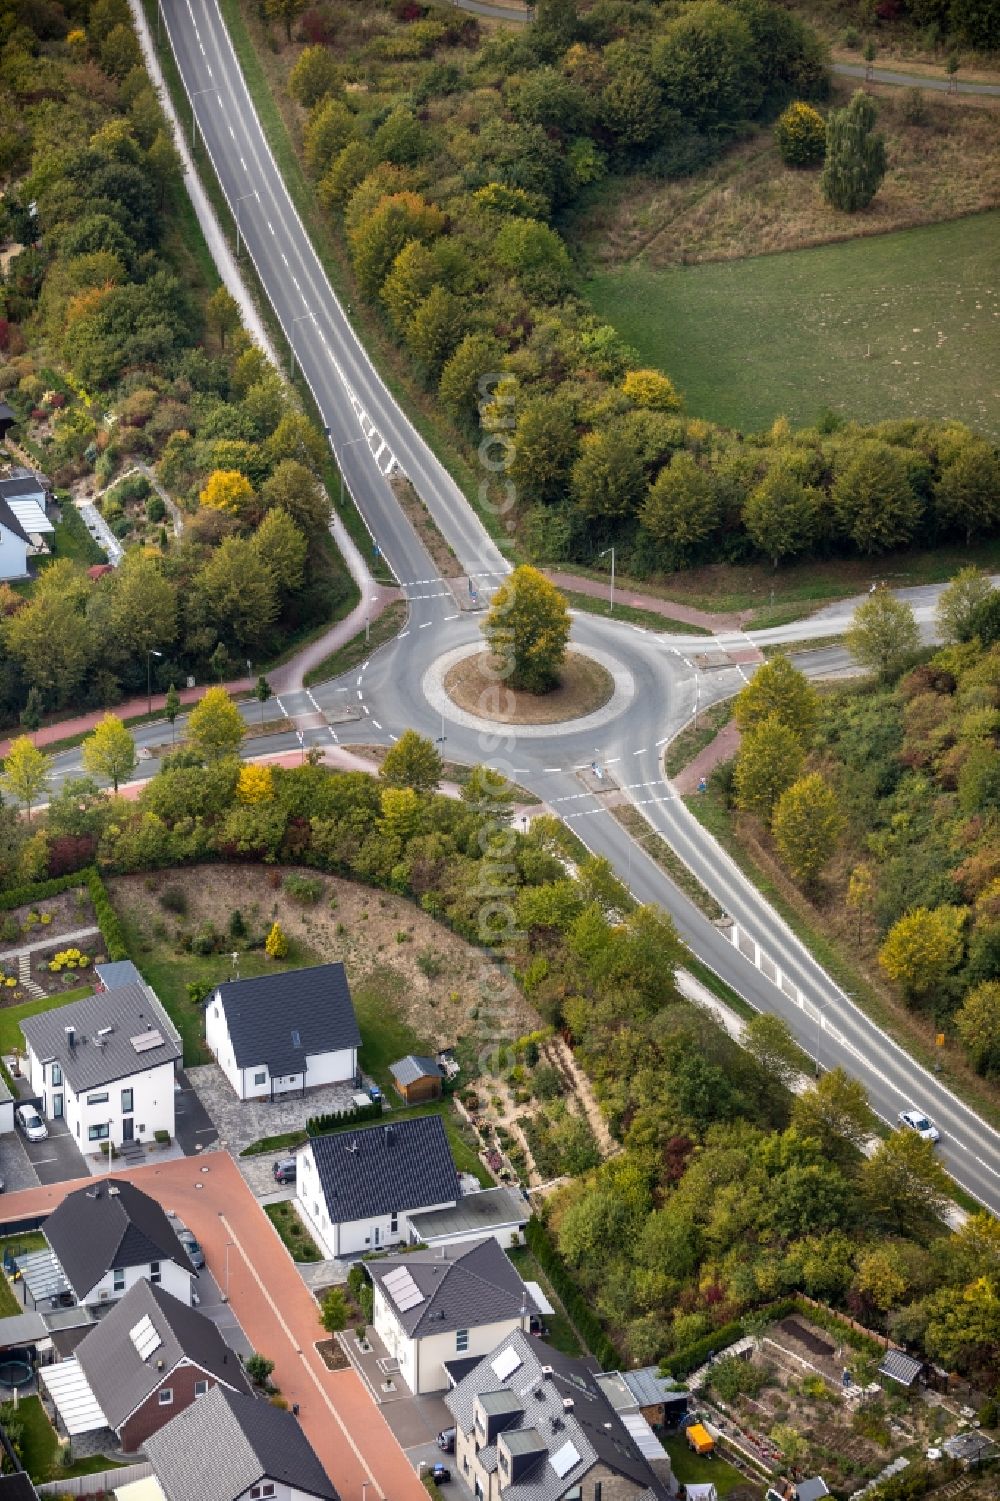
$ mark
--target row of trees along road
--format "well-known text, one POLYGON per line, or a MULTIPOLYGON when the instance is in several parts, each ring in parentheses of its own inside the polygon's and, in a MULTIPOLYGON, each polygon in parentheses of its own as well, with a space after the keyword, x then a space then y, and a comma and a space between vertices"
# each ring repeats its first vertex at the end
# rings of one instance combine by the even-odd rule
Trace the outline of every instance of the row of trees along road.
POLYGON ((241 330, 238 309, 226 290, 209 283, 177 228, 187 203, 178 164, 154 90, 142 66, 126 0, 80 0, 72 6, 21 7, 21 23, 4 42, 4 102, 0 110, 0 238, 24 247, 10 259, 0 290, 0 393, 14 406, 44 468, 62 488, 90 475, 101 490, 103 515, 128 548, 123 566, 94 584, 77 553, 56 558, 27 593, 0 585, 0 721, 16 720, 34 685, 43 710, 103 708, 145 688, 149 662, 156 687, 244 671, 347 604, 352 586, 328 538, 329 500, 322 481, 330 451, 322 436, 294 405, 276 372, 241 330), (161 481, 183 511, 184 535, 174 536, 161 499, 140 474, 113 483, 137 462, 156 463, 161 481))
MULTIPOLYGON (((317 31, 290 69, 289 88, 302 108, 303 156, 321 207, 344 237, 360 293, 375 304, 424 385, 469 447, 492 433, 506 460, 501 500, 516 492, 518 539, 532 558, 588 560, 615 544, 622 566, 639 573, 707 560, 877 554, 896 548, 992 534, 1000 521, 1000 472, 993 446, 957 424, 898 422, 864 428, 829 417, 813 430, 793 433, 785 421, 749 438, 688 416, 668 375, 639 367, 638 355, 580 297, 577 270, 563 234, 610 173, 687 174, 726 150, 746 119, 771 119, 790 99, 822 104, 828 83, 823 48, 807 26, 770 0, 699 0, 676 13, 599 3, 580 13, 567 0, 541 0, 532 27, 481 34, 474 17, 441 12, 406 20, 383 16, 377 37, 346 23, 317 31), (364 67, 368 90, 351 88, 358 65, 364 67)), ((831 120, 827 191, 839 209, 858 209, 878 184, 882 153, 868 98, 862 96, 831 120)))

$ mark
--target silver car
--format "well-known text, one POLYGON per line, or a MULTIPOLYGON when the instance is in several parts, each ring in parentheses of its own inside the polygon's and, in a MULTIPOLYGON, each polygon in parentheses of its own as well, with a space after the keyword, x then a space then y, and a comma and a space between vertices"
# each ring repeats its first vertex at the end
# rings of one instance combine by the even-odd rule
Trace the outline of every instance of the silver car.
POLYGON ((28 1105, 22 1105, 16 1109, 16 1119, 18 1124, 28 1141, 35 1142, 46 1139, 48 1135, 47 1128, 34 1106, 28 1105))

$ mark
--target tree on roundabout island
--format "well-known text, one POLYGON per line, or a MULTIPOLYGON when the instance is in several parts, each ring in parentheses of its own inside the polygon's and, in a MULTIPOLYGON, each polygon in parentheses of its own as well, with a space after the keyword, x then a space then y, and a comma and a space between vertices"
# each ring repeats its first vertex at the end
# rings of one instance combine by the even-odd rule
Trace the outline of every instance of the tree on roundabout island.
POLYGON ((535 694, 547 693, 557 686, 570 632, 570 619, 565 599, 558 589, 537 569, 523 564, 515 570, 496 592, 488 615, 483 625, 483 633, 496 658, 507 667, 506 680, 509 687, 535 694))

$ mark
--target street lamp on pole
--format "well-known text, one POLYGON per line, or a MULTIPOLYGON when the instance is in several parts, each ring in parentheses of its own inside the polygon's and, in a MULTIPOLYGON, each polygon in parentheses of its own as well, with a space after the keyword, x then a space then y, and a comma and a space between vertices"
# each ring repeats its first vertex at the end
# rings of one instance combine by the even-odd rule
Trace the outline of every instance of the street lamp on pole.
POLYGON ((604 550, 598 555, 599 559, 602 558, 610 553, 611 561, 610 586, 610 604, 609 613, 613 613, 614 603, 615 575, 615 547, 613 546, 604 550))
POLYGON ((342 510, 344 502, 344 485, 343 474, 340 456, 346 448, 362 442, 367 443, 368 439, 363 434, 338 446, 329 435, 328 430, 328 436, 338 470, 340 489, 339 502, 342 510))
POLYGON ((199 98, 207 94, 215 92, 213 88, 207 88, 197 91, 191 95, 192 116, 191 139, 191 147, 194 151, 196 144, 196 129, 197 125, 195 101, 199 98))
POLYGON ((155 649, 149 649, 147 652, 147 712, 150 717, 152 710, 152 694, 151 665, 153 657, 162 658, 163 652, 155 649))
POLYGON ((240 204, 250 198, 257 198, 258 196, 256 188, 244 194, 235 200, 234 211, 236 226, 236 256, 239 260, 241 245, 240 204))
POLYGON ((301 761, 304 763, 305 758, 304 739, 304 735, 302 731, 297 729, 295 732, 300 748, 301 761))

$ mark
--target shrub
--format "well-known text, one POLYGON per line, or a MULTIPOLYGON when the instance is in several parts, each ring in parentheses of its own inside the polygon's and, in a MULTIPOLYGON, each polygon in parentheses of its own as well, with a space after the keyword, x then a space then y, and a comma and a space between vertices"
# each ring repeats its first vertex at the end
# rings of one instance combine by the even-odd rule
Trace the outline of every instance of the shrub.
POLYGON ((313 905, 317 903, 323 895, 324 887, 323 881, 317 877, 309 877, 293 872, 285 876, 282 882, 282 888, 286 895, 303 904, 313 905))
POLYGON ((166 910, 179 915, 186 915, 188 908, 188 902, 186 893, 182 887, 173 884, 164 888, 159 897, 160 905, 166 910))
POLYGON ((564 1092, 564 1083, 558 1070, 550 1065, 542 1065, 536 1069, 532 1077, 531 1084, 535 1097, 540 1100, 550 1100, 561 1096, 564 1092))
POLYGON ((219 936, 212 922, 206 922, 199 928, 190 941, 191 952, 202 957, 210 955, 216 952, 219 946, 219 936))
POLYGON ((271 1387, 270 1376, 274 1369, 274 1361, 258 1353, 253 1353, 246 1358, 244 1363, 246 1372, 254 1384, 267 1390, 271 1387))
POLYGON ((148 520, 152 523, 158 523, 162 521, 166 514, 166 507, 162 498, 157 495, 153 495, 146 503, 146 515, 148 520))
POLYGON ((284 959, 288 954, 288 940, 279 923, 275 920, 268 934, 265 944, 265 951, 268 957, 277 960, 284 959))
POLYGON ((819 165, 823 161, 826 148, 826 127, 822 117, 814 107, 802 101, 795 101, 780 116, 775 127, 775 140, 782 158, 786 165, 797 167, 809 167, 819 165))
POLYGON ((339 1287, 333 1287, 327 1292, 323 1299, 321 1309, 321 1322, 325 1330, 332 1335, 346 1328, 348 1317, 348 1308, 346 1299, 343 1289, 339 1287))

